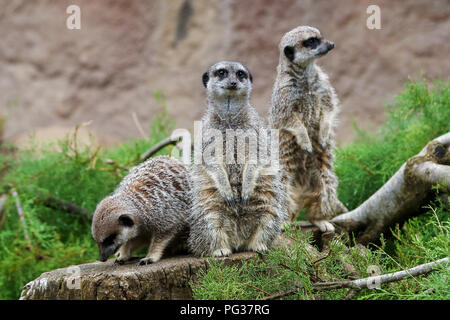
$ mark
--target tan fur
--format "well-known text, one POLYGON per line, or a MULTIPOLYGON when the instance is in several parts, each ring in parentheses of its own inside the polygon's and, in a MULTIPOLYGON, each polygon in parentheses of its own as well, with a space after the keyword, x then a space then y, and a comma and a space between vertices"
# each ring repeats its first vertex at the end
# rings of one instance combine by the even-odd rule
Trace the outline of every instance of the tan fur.
POLYGON ((323 39, 319 31, 311 27, 303 26, 294 29, 284 35, 279 45, 280 53, 280 59, 277 71, 277 77, 274 85, 270 115, 270 127, 280 130, 280 161, 284 171, 283 181, 287 186, 290 219, 294 220, 301 209, 307 208, 307 216, 310 221, 318 225, 322 231, 333 231, 334 227, 326 221, 335 215, 348 210, 337 198, 337 178, 334 172, 334 153, 335 143, 334 130, 336 123, 336 117, 339 110, 339 102, 334 89, 331 85, 326 74, 314 63, 317 58, 324 55, 335 46, 332 43, 323 39))
POLYGON ((140 264, 146 264, 158 261, 166 251, 173 253, 181 249, 187 249, 187 243, 188 225, 186 221, 191 204, 189 196, 191 185, 187 168, 176 159, 162 156, 152 158, 141 164, 131 169, 129 174, 122 181, 113 194, 107 197, 100 202, 94 214, 92 224, 92 234, 99 247, 99 260, 104 261, 111 255, 116 253, 116 263, 123 263, 130 259, 133 251, 144 245, 148 245, 148 253, 146 257, 140 260, 140 264))

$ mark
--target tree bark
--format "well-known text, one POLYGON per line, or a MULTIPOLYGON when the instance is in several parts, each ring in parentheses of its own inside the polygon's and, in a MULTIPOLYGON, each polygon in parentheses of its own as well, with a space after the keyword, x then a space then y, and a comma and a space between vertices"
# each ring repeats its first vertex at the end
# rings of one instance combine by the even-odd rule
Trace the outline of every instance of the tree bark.
MULTIPOLYGON (((20 300, 67 300, 131 300, 192 299, 192 291, 190 287, 190 281, 195 280, 198 271, 207 268, 207 260, 190 256, 179 256, 161 260, 156 263, 144 266, 136 266, 137 260, 132 263, 123 265, 115 265, 113 261, 91 263, 59 269, 44 273, 35 280, 25 285, 21 294, 20 300)), ((226 258, 221 258, 225 265, 238 265, 245 261, 256 257, 256 253, 244 252, 246 253, 238 253, 226 258)))

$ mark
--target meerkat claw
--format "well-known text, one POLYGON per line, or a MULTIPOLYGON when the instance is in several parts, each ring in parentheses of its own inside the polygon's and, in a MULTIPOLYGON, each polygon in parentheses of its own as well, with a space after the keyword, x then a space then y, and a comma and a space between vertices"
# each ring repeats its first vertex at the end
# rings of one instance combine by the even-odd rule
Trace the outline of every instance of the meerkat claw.
POLYGON ((155 262, 152 258, 143 258, 136 264, 139 265, 147 265, 151 264, 155 262))
POLYGON ((212 256, 215 257, 227 257, 231 255, 231 250, 226 248, 222 248, 224 249, 218 249, 213 252, 212 256))

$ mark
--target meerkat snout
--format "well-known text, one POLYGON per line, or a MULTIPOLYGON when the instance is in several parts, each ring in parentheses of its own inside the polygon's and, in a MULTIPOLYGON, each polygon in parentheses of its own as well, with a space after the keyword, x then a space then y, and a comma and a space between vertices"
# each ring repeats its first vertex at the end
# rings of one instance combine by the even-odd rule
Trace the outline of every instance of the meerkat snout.
POLYGON ((320 45, 318 49, 317 55, 320 56, 322 56, 326 54, 334 48, 334 43, 328 40, 323 40, 320 45))

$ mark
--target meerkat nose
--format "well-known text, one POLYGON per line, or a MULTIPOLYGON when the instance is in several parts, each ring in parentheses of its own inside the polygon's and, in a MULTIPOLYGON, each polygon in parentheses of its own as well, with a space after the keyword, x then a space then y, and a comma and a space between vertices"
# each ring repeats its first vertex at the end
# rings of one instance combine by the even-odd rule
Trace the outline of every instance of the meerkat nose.
POLYGON ((333 49, 335 45, 334 44, 333 42, 329 41, 327 45, 328 50, 329 50, 333 49))

